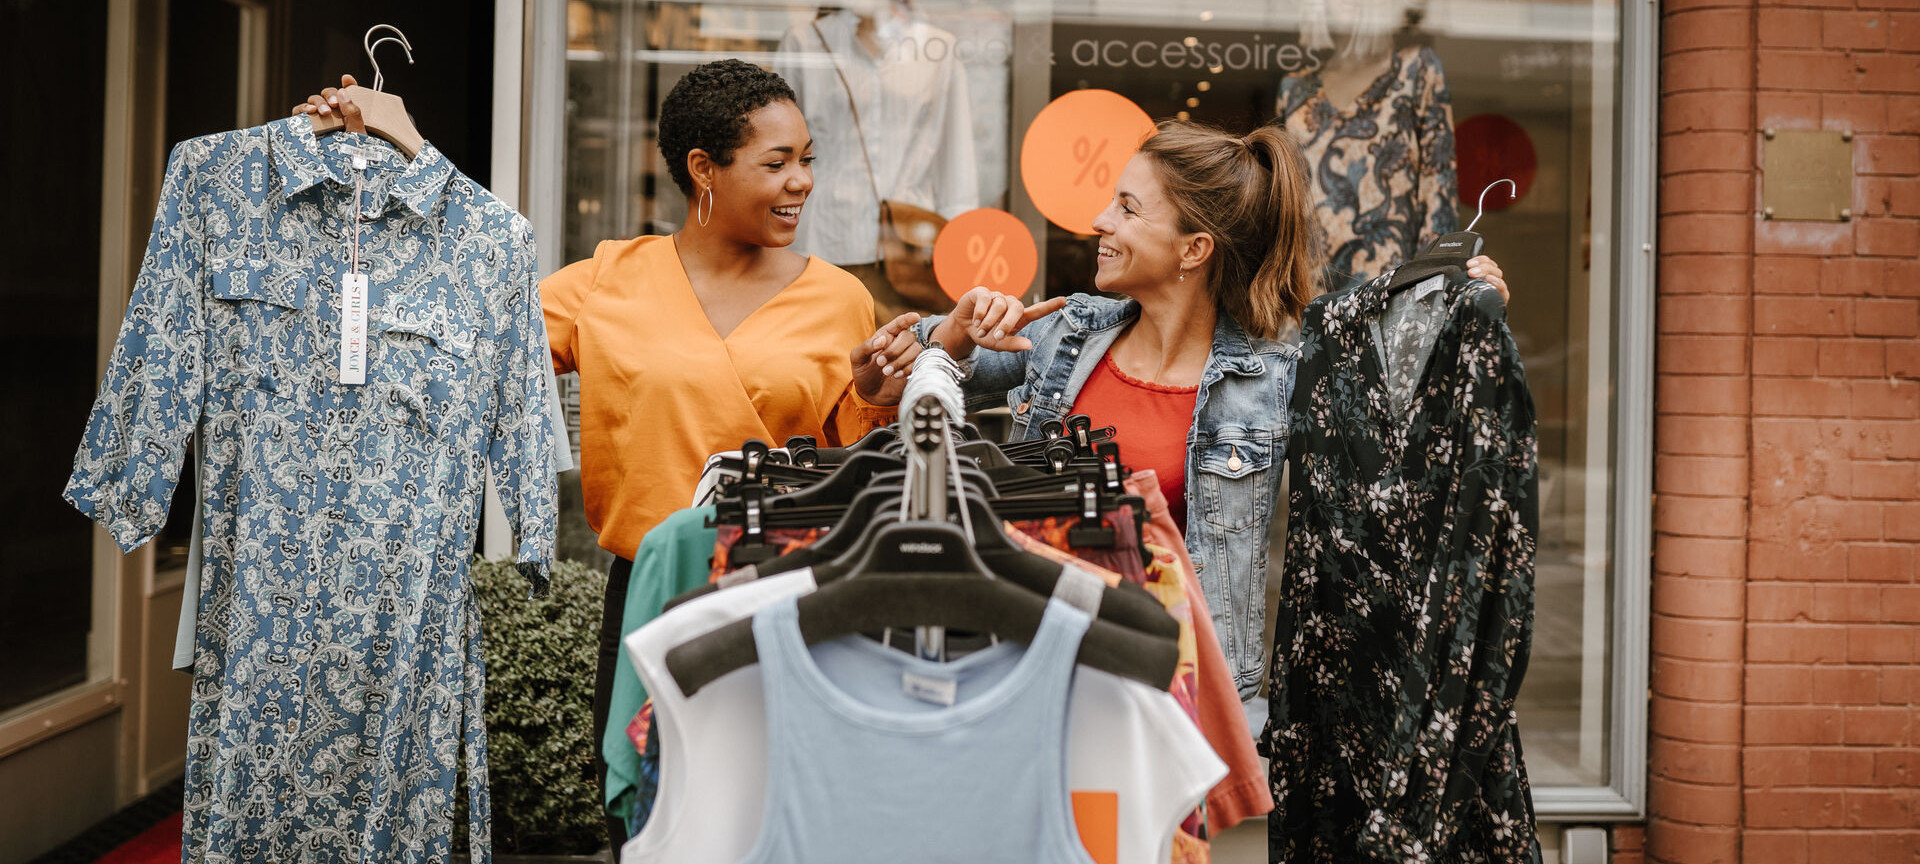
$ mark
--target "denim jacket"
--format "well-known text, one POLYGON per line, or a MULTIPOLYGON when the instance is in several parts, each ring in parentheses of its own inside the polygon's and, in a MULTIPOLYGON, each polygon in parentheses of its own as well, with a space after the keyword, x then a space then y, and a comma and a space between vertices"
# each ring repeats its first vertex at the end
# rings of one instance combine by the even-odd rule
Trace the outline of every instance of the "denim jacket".
MULTIPOLYGON (((1268 536, 1283 476, 1287 413, 1300 349, 1293 345, 1252 336, 1223 311, 1218 316, 1211 349, 1197 395, 1194 423, 1188 434, 1186 542, 1236 684, 1244 700, 1256 694, 1264 660, 1265 585, 1268 566, 1268 536)), ((1032 349, 1011 353, 975 349, 973 372, 966 385, 969 411, 1007 405, 1013 411, 1012 441, 1036 439, 1044 422, 1068 416, 1077 395, 1115 340, 1141 313, 1137 302, 1076 294, 1061 311, 1028 325, 1020 334, 1034 343, 1032 349)), ((925 319, 915 328, 925 342, 941 317, 925 319)), ((1124 418, 1094 418, 1096 423, 1124 422, 1124 418)))

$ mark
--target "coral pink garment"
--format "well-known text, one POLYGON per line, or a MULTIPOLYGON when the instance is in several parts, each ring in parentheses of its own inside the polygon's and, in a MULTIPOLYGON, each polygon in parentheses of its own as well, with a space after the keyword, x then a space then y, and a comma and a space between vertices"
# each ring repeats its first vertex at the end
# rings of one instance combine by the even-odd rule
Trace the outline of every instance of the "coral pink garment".
POLYGON ((1142 527, 1147 544, 1173 550, 1181 567, 1199 645, 1197 664, 1199 727, 1217 755, 1229 767, 1229 774, 1210 792, 1206 803, 1210 831, 1214 835, 1243 821, 1273 811, 1274 803, 1237 691, 1227 667, 1204 596, 1192 576, 1194 571, 1181 534, 1173 521, 1158 479, 1153 470, 1136 471, 1125 481, 1128 491, 1145 499, 1148 519, 1142 527))

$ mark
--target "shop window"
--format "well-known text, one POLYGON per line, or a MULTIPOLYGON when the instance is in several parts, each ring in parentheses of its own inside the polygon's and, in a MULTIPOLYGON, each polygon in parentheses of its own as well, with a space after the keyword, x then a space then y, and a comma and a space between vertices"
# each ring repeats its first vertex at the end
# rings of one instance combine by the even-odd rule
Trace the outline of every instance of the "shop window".
MULTIPOLYGON (((599 240, 676 231, 688 218, 687 202, 666 176, 652 136, 658 105, 677 78, 699 63, 731 56, 778 70, 799 88, 819 160, 797 247, 862 275, 884 309, 943 310, 944 298, 915 297, 886 283, 869 231, 874 191, 951 217, 976 207, 1002 207, 1024 224, 1040 255, 1032 281, 1013 287, 1032 298, 1091 290, 1095 240, 1053 219, 1021 168, 1028 129, 1052 101, 1080 90, 1112 90, 1153 118, 1191 118, 1243 133, 1270 122, 1289 126, 1307 148, 1321 211, 1337 254, 1326 280, 1337 291, 1474 219, 1482 191, 1498 179, 1477 226, 1515 293, 1509 314, 1537 409, 1541 464, 1536 636, 1519 712, 1529 771, 1536 788, 1622 789, 1611 750, 1627 736, 1614 718, 1615 592, 1621 590, 1614 523, 1618 412, 1620 258, 1614 238, 1623 211, 1619 140, 1622 11, 1612 0, 1342 0, 1262 3, 1204 0, 1010 2, 865 0, 840 4, 574 0, 568 5, 565 261, 588 257, 599 240)), ((1054 141, 1046 170, 1110 190, 1114 169, 1099 162, 1107 142, 1092 130, 1073 141, 1054 141)))

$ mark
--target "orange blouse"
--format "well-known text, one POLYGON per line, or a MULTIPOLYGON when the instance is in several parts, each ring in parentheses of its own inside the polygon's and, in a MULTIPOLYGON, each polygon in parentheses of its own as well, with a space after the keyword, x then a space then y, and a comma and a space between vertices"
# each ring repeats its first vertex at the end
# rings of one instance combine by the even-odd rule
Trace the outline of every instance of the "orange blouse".
POLYGON ((857 277, 814 257, 800 276, 752 313, 723 340, 712 327, 693 290, 670 235, 600 242, 592 258, 567 266, 540 283, 541 299, 556 373, 580 372, 581 474, 586 514, 603 548, 631 559, 644 533, 674 511, 688 506, 707 458, 756 437, 776 447, 794 435, 813 435, 825 446, 850 443, 871 428, 891 421, 898 409, 870 406, 853 392, 849 350, 873 332, 874 303, 857 277))

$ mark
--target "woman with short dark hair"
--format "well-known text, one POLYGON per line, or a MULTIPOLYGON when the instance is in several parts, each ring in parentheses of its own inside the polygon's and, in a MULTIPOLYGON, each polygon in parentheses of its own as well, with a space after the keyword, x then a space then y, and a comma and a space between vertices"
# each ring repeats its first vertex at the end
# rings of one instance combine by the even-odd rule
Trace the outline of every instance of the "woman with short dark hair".
POLYGON ((906 369, 887 367, 912 340, 910 314, 888 326, 900 345, 881 352, 867 345, 875 313, 872 297, 858 278, 823 260, 788 252, 812 186, 812 139, 786 82, 773 73, 734 59, 697 66, 676 84, 661 106, 657 137, 669 174, 689 201, 687 223, 674 235, 603 241, 590 259, 569 265, 542 282, 541 290, 556 372, 580 373, 581 473, 587 516, 603 547, 618 557, 610 573, 596 687, 596 743, 603 740, 631 562, 644 533, 674 511, 688 506, 707 457, 756 438, 776 443, 807 434, 832 447, 848 443, 894 415, 861 398, 895 399, 906 369))

